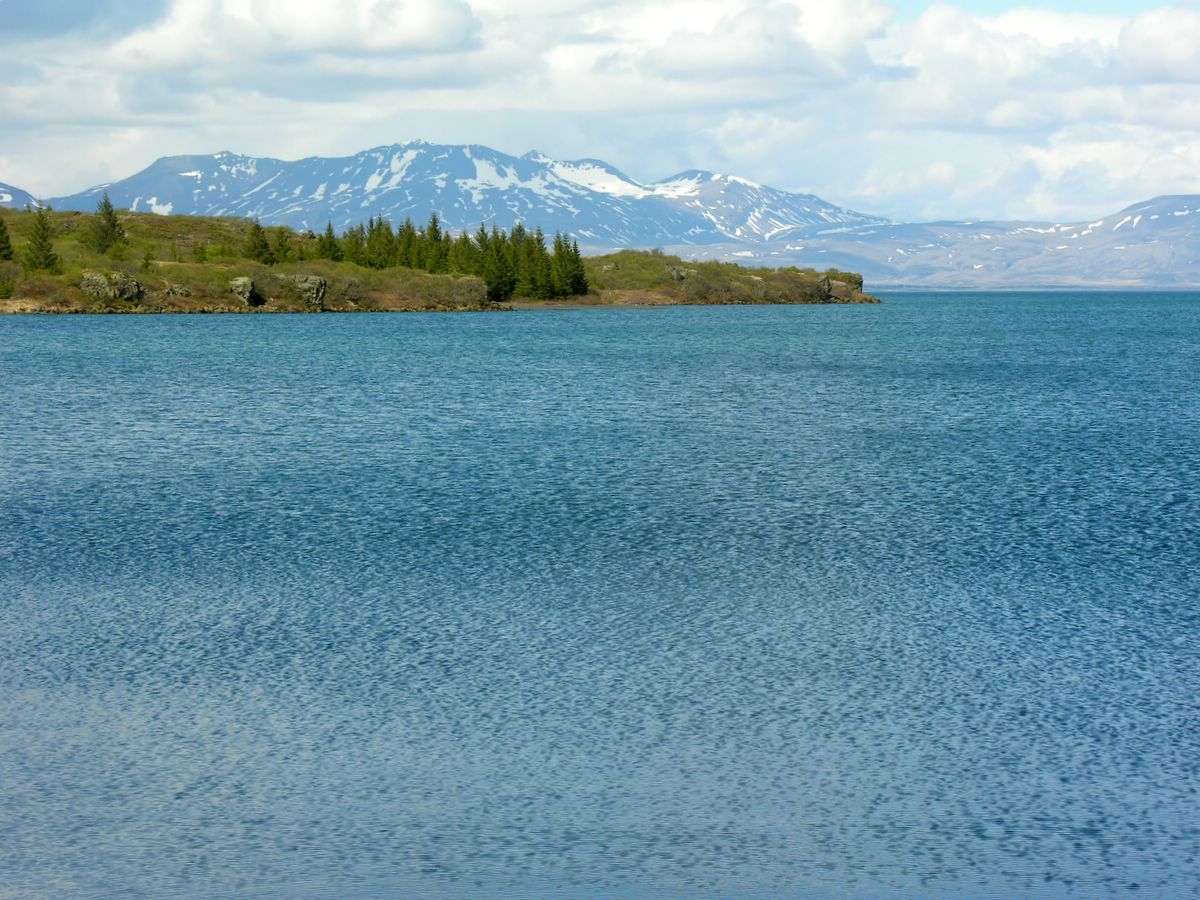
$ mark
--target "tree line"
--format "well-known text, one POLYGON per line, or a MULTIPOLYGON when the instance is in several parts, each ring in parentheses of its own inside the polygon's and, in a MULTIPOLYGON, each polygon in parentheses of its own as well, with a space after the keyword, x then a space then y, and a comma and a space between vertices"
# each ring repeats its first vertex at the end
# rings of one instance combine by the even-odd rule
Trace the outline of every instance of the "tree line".
POLYGON ((463 232, 455 236, 444 228, 435 212, 424 227, 417 228, 409 218, 397 229, 384 217, 372 217, 367 224, 350 227, 339 237, 329 222, 311 250, 296 248, 290 229, 278 228, 271 234, 256 221, 251 224, 242 255, 268 265, 296 260, 303 252, 333 261, 344 261, 376 269, 403 267, 435 273, 476 276, 484 280, 490 302, 504 302, 515 295, 544 299, 584 294, 590 289, 577 242, 558 232, 549 246, 541 227, 531 231, 519 222, 510 231, 482 225, 473 235, 463 232))
MULTIPOLYGON (((589 286, 578 244, 567 235, 557 232, 550 243, 540 227, 531 231, 519 222, 510 230, 482 226, 473 234, 461 233, 456 236, 444 228, 435 212, 424 227, 417 228, 409 218, 398 229, 382 216, 350 228, 338 236, 329 222, 321 236, 310 234, 298 242, 294 231, 285 227, 266 229, 256 220, 251 223, 241 252, 244 257, 269 265, 314 257, 379 269, 405 267, 434 273, 475 276, 484 280, 490 302, 504 302, 515 296, 547 299, 588 293, 589 286)), ((38 208, 21 261, 27 271, 61 272, 64 264, 52 245, 53 229, 48 208, 38 208)), ((84 243, 96 253, 104 254, 129 241, 106 192, 84 236, 84 243)), ((0 261, 13 260, 15 255, 4 221, 0 218, 0 261)), ((207 262, 206 245, 197 244, 194 249, 196 261, 207 262)))
MULTIPOLYGON (((50 217, 51 207, 38 207, 20 261, 26 271, 59 274, 63 269, 63 260, 53 247, 54 228, 50 217)), ((117 245, 127 243, 128 239, 106 192, 102 198, 83 238, 85 245, 95 252, 101 254, 107 253, 117 245)), ((15 255, 5 221, 0 217, 0 261, 14 261, 15 255)))

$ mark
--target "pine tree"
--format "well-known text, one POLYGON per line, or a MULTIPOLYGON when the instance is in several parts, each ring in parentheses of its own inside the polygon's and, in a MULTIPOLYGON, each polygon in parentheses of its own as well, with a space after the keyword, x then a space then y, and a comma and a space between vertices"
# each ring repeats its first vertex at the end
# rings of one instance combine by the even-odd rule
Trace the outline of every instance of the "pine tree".
POLYGON ((509 261, 506 235, 493 227, 492 233, 487 238, 487 244, 484 250, 481 275, 486 285, 488 301, 494 303, 503 302, 512 298, 515 285, 515 280, 512 267, 509 261))
POLYGON ((443 233, 437 212, 433 212, 424 233, 426 248, 423 268, 427 271, 433 273, 445 272, 446 268, 447 256, 443 233))
POLYGON ((340 261, 342 258, 342 251, 335 233, 331 222, 327 222, 326 228, 324 232, 318 239, 316 252, 319 258, 335 261, 340 261))
POLYGON ((280 228, 275 233, 271 245, 271 255, 274 263, 292 262, 297 256, 289 232, 286 228, 280 228))
POLYGON ((366 241, 366 265, 376 269, 383 269, 394 265, 396 253, 396 239, 390 223, 381 216, 377 219, 372 216, 368 227, 366 241))
POLYGON ((482 253, 486 254, 489 248, 490 240, 490 236, 485 226, 482 222, 474 237, 475 244, 482 253))
POLYGON ((577 241, 572 240, 570 250, 570 287, 572 295, 580 295, 587 294, 590 288, 587 278, 586 271, 577 241))
POLYGON ((568 296, 571 292, 571 270, 570 247, 561 233, 557 233, 554 240, 551 265, 553 297, 568 296))
POLYGON ((420 237, 410 217, 407 217, 397 232, 395 257, 396 265, 408 268, 418 268, 417 262, 421 255, 420 237))
POLYGON ((53 229, 48 206, 37 210, 23 258, 24 268, 29 271, 44 271, 57 274, 62 271, 62 259, 54 252, 52 243, 53 229))
POLYGON ((269 265, 274 262, 270 245, 265 231, 257 219, 251 223, 243 249, 243 255, 252 260, 269 265))
POLYGON ((0 261, 10 261, 14 259, 14 254, 9 234, 4 219, 0 217, 0 261))
POLYGON ((342 239, 342 251, 344 260, 357 265, 365 265, 366 255, 366 228, 361 224, 347 230, 342 239))
POLYGON ((106 254, 115 246, 126 241, 126 234, 106 191, 96 209, 96 213, 89 224, 87 239, 88 246, 97 253, 106 254))
POLYGON ((554 296, 550 256, 546 249, 544 233, 539 225, 530 241, 531 249, 530 265, 531 269, 532 296, 542 299, 547 299, 554 296))
POLYGON ((480 261, 479 250, 468 234, 464 230, 453 242, 450 246, 447 257, 447 269, 451 272, 463 275, 477 275, 480 269, 480 261))

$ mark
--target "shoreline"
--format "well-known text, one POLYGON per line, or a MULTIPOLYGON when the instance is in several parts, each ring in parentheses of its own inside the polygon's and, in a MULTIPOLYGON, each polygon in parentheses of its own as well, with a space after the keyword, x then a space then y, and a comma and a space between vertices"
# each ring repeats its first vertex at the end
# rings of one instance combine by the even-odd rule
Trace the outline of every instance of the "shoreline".
POLYGON ((675 306, 752 306, 783 305, 798 306, 871 305, 880 303, 879 298, 859 292, 854 297, 823 302, 793 303, 730 303, 689 301, 669 294, 651 291, 606 290, 576 297, 546 300, 519 298, 502 303, 483 305, 441 305, 397 297, 394 303, 384 307, 328 306, 321 309, 301 308, 293 304, 274 304, 269 301, 256 307, 223 305, 209 306, 153 303, 105 304, 68 304, 25 298, 0 299, 0 315, 274 315, 357 314, 443 312, 524 312, 542 310, 565 310, 619 308, 645 308, 675 306))

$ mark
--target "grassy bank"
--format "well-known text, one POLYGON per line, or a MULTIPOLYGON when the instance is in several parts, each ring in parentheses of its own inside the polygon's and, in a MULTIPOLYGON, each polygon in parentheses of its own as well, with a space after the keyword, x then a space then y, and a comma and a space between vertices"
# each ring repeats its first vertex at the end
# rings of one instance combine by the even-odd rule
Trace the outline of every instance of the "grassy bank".
POLYGON ((589 283, 603 295, 656 298, 661 302, 684 304, 790 304, 878 302, 864 293, 861 275, 831 269, 824 272, 792 267, 778 269, 750 268, 731 263, 686 261, 657 251, 628 251, 584 259, 589 283))
POLYGON ((713 303, 798 303, 871 302, 861 291, 861 278, 850 273, 755 269, 724 263, 693 263, 652 251, 628 251, 585 259, 589 294, 550 302, 516 296, 512 304, 492 304, 482 277, 432 273, 404 267, 375 268, 320 257, 318 236, 286 229, 267 229, 273 239, 282 240, 288 249, 286 261, 268 265, 248 259, 245 252, 252 225, 248 220, 120 212, 119 220, 126 237, 105 253, 97 252, 91 238, 95 213, 50 212, 53 250, 60 262, 52 271, 31 271, 21 263, 36 220, 35 213, 0 209, 16 259, 0 262, 0 312, 289 312, 312 311, 466 310, 548 306, 713 303))

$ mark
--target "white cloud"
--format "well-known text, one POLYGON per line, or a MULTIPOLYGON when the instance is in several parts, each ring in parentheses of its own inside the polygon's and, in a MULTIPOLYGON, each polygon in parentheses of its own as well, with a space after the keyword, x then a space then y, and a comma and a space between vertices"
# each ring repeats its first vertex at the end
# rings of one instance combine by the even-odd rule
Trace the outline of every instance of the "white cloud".
MULTIPOLYGON (((320 53, 334 56, 388 53, 436 54, 470 49, 476 42, 480 25, 467 4, 461 0, 352 0, 335 4, 317 0, 177 0, 166 19, 126 37, 114 46, 108 56, 113 65, 134 69, 196 67, 214 63, 254 65, 263 54, 275 60, 297 60, 298 55, 320 53)), ((237 67, 225 74, 236 75, 237 67)))
POLYGON ((1198 190, 1196 148, 1200 143, 1200 7, 1161 7, 1130 18, 1014 7, 997 15, 977 16, 949 3, 935 3, 914 19, 897 18, 885 0, 565 0, 548 9, 496 0, 355 0, 341 3, 276 0, 171 0, 169 12, 122 36, 70 33, 36 39, 0 37, 8 67, 0 88, 0 120, 7 124, 0 179, 44 194, 65 193, 136 171, 161 154, 222 149, 285 157, 342 153, 409 138, 486 143, 516 153, 535 147, 557 156, 599 156, 645 180, 693 166, 718 169, 894 216, 1091 216, 1156 193, 1198 190))
POLYGON ((1150 81, 1174 81, 1200 83, 1200 12, 1179 8, 1164 8, 1143 13, 1122 29, 1119 40, 1120 60, 1135 77, 1150 81))
POLYGON ((1011 38, 1026 37, 1046 47, 1064 47, 1077 48, 1089 46, 1112 47, 1117 44, 1124 21, 1116 16, 1032 9, 1025 6, 980 21, 985 29, 1011 38))

